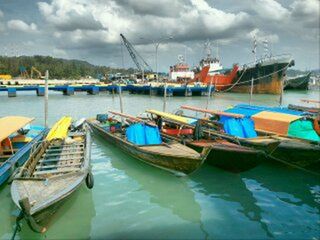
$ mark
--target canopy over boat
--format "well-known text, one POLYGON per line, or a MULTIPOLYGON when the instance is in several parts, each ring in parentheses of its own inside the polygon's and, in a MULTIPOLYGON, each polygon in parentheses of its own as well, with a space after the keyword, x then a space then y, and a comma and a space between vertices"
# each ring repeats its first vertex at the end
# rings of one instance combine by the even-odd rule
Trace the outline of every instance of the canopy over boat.
POLYGON ((197 119, 185 117, 175 115, 175 114, 168 113, 155 110, 147 110, 146 112, 157 115, 164 118, 173 120, 180 123, 191 124, 196 124, 197 120, 197 119))
POLYGON ((287 135, 290 124, 295 121, 302 118, 302 116, 292 115, 283 113, 279 113, 266 111, 263 111, 251 116, 253 120, 255 125, 255 129, 259 131, 260 130, 283 135, 287 135))
POLYGON ((50 141, 54 139, 64 139, 66 138, 68 134, 68 130, 71 124, 73 118, 64 116, 57 122, 54 125, 51 129, 46 138, 47 141, 50 141))
POLYGON ((12 134, 16 132, 34 120, 34 118, 31 118, 19 116, 8 116, 6 117, 0 118, 0 142, 7 138, 8 137, 12 134))

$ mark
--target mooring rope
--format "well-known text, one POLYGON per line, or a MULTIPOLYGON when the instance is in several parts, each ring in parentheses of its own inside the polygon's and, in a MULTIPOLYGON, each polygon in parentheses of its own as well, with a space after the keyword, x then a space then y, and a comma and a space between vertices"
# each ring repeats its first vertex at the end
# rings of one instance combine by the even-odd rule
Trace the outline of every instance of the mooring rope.
POLYGON ((17 233, 21 231, 21 227, 20 222, 23 218, 23 213, 21 209, 19 213, 19 214, 16 219, 15 229, 14 230, 11 240, 14 240, 16 236, 17 233))

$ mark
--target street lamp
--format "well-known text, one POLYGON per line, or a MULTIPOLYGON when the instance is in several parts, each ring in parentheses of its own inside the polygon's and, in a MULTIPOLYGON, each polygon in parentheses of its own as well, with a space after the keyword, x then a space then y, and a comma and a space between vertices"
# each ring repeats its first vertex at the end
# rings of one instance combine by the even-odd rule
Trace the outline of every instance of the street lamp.
MULTIPOLYGON (((160 44, 164 42, 162 41, 169 40, 173 39, 173 36, 171 36, 164 38, 160 38, 158 41, 154 40, 152 40, 152 41, 155 46, 155 63, 156 67, 155 65, 156 73, 156 78, 157 82, 159 80, 158 75, 158 49, 160 44)), ((140 37, 140 39, 145 39, 142 37, 140 37)))

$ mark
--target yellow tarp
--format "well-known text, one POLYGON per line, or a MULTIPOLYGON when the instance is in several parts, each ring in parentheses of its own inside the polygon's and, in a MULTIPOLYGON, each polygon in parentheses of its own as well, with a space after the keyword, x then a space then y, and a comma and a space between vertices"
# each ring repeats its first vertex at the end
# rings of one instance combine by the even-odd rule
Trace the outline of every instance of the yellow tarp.
POLYGON ((148 110, 145 112, 148 112, 159 116, 170 120, 170 119, 177 122, 181 123, 190 124, 194 124, 198 121, 197 120, 192 118, 184 117, 169 113, 165 112, 163 112, 155 110, 148 110))
POLYGON ((64 116, 66 117, 62 117, 59 121, 55 123, 49 132, 46 138, 46 140, 50 141, 54 139, 60 139, 62 140, 66 138, 68 134, 68 130, 71 124, 73 118, 69 117, 64 116))
POLYGON ((9 116, 1 118, 0 119, 0 142, 1 142, 12 134, 16 132, 34 120, 34 118, 30 118, 18 116, 9 116))
POLYGON ((264 111, 261 112, 251 116, 252 120, 253 120, 255 125, 255 129, 258 131, 264 131, 277 134, 286 135, 287 135, 290 123, 294 121, 303 118, 300 116, 292 115, 288 114, 272 112, 264 111))

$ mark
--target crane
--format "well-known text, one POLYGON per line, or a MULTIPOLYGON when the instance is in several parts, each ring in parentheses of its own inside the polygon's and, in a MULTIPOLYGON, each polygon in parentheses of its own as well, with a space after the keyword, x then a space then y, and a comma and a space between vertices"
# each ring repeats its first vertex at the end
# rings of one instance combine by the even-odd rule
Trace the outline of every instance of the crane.
POLYGON ((123 34, 120 34, 121 38, 122 38, 123 42, 127 49, 133 61, 137 67, 139 71, 144 72, 144 71, 146 68, 146 72, 152 72, 152 68, 150 66, 142 57, 136 50, 131 43, 127 40, 123 34))
POLYGON ((33 78, 34 71, 35 72, 38 74, 38 78, 43 79, 46 77, 44 76, 42 76, 41 72, 33 66, 31 68, 31 72, 30 77, 33 78))

